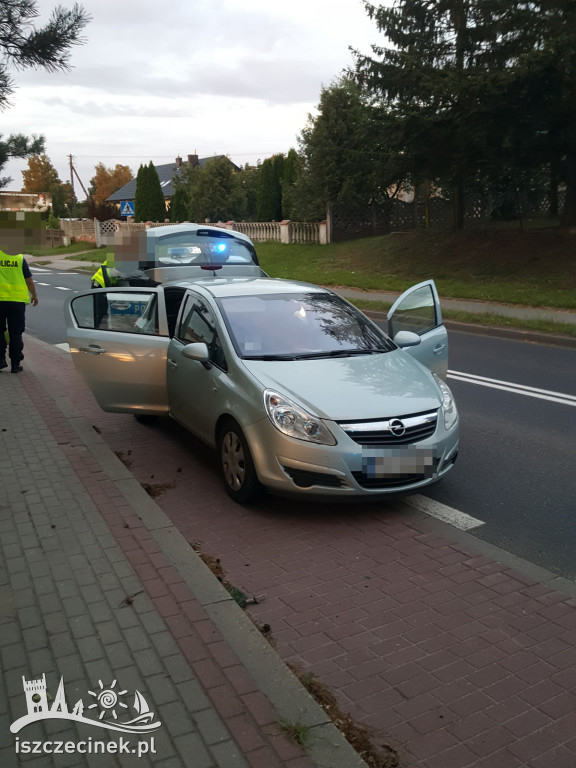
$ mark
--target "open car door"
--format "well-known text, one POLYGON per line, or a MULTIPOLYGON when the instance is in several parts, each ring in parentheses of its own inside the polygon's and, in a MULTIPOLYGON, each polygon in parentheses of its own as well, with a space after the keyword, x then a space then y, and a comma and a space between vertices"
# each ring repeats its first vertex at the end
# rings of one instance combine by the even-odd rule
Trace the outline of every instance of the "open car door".
MULTIPOLYGON (((407 352, 442 378, 446 380, 448 367, 448 341, 446 328, 442 323, 442 317, 438 294, 433 279, 413 286, 400 296, 392 306, 387 316, 388 320, 387 331, 389 336, 393 339, 402 331, 408 331, 417 334, 420 338, 420 343, 405 348, 407 352)), ((399 337, 398 342, 400 346, 404 346, 399 337)))
POLYGON ((95 290, 72 297, 66 303, 65 314, 68 342, 75 367, 85 380, 103 411, 130 412, 144 414, 160 414, 168 411, 166 380, 166 354, 169 338, 163 287, 139 288, 122 287, 95 290))

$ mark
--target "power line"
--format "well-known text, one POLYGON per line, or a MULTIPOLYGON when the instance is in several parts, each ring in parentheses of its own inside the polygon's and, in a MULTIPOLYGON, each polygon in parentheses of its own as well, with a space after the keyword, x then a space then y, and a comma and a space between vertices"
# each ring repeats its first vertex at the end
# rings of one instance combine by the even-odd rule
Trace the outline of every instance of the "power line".
MULTIPOLYGON (((105 155, 101 154, 93 155, 75 154, 74 157, 87 159, 88 158, 114 158, 118 157, 125 158, 138 158, 151 155, 159 159, 168 158, 173 158, 175 155, 159 155, 155 153, 141 153, 136 155, 119 154, 109 155, 105 155)), ((266 150, 261 152, 249 152, 237 151, 225 153, 223 154, 236 155, 248 155, 253 156, 260 155, 272 152, 274 155, 279 153, 271 150, 266 150)))

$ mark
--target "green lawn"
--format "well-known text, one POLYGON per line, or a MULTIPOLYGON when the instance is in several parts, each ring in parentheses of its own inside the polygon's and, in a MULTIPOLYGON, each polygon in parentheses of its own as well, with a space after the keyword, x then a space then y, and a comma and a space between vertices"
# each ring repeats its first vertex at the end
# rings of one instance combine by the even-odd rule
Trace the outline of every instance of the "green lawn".
MULTIPOLYGON (((442 307, 442 316, 444 320, 451 320, 464 323, 489 326, 506 327, 529 330, 558 335, 563 335, 576 338, 576 325, 537 319, 533 320, 527 319, 519 319, 492 313, 481 314, 455 310, 449 310, 442 307)), ((373 312, 386 314, 392 305, 391 303, 358 299, 347 299, 364 312, 373 312)))
MULTIPOLYGON (((97 261, 100 260, 100 256, 104 249, 98 249, 94 243, 79 241, 67 246, 60 246, 52 248, 45 248, 29 250, 29 255, 41 257, 44 256, 63 255, 69 257, 77 258, 77 255, 81 252, 87 252, 94 251, 91 258, 97 261)), ((87 260, 86 256, 80 259, 78 255, 79 260, 87 260)))
POLYGON ((523 232, 496 229, 461 232, 445 231, 414 231, 327 245, 285 245, 271 242, 256 244, 262 268, 273 277, 288 277, 320 284, 374 290, 402 291, 419 281, 433 278, 442 297, 467 298, 525 305, 576 309, 576 235, 559 229, 545 228, 523 232))

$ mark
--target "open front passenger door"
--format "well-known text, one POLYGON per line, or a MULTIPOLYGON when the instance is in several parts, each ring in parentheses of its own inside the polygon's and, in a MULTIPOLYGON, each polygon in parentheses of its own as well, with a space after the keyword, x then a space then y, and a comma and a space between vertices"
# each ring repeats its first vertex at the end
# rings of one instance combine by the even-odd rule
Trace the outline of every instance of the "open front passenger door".
POLYGON ((414 345, 404 345, 400 336, 397 342, 400 346, 406 346, 407 352, 442 378, 446 380, 448 367, 448 341, 446 328, 442 323, 442 317, 438 294, 433 280, 428 280, 413 286, 400 296, 391 308, 387 316, 388 320, 387 332, 390 337, 395 340, 400 331, 407 331, 417 334, 420 338, 420 342, 414 345))

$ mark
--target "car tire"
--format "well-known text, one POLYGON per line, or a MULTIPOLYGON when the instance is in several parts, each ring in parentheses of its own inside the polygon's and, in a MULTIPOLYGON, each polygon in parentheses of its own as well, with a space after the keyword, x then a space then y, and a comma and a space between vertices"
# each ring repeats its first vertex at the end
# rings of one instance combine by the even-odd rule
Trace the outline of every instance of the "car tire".
POLYGON ((219 431, 218 440, 218 451, 221 475, 227 494, 235 501, 240 504, 245 504, 255 501, 263 493, 263 487, 258 479, 249 447, 241 429, 237 423, 231 420, 225 423, 219 431))
POLYGON ((158 415, 150 414, 134 414, 135 418, 139 423, 150 426, 154 425, 158 419, 158 415))

